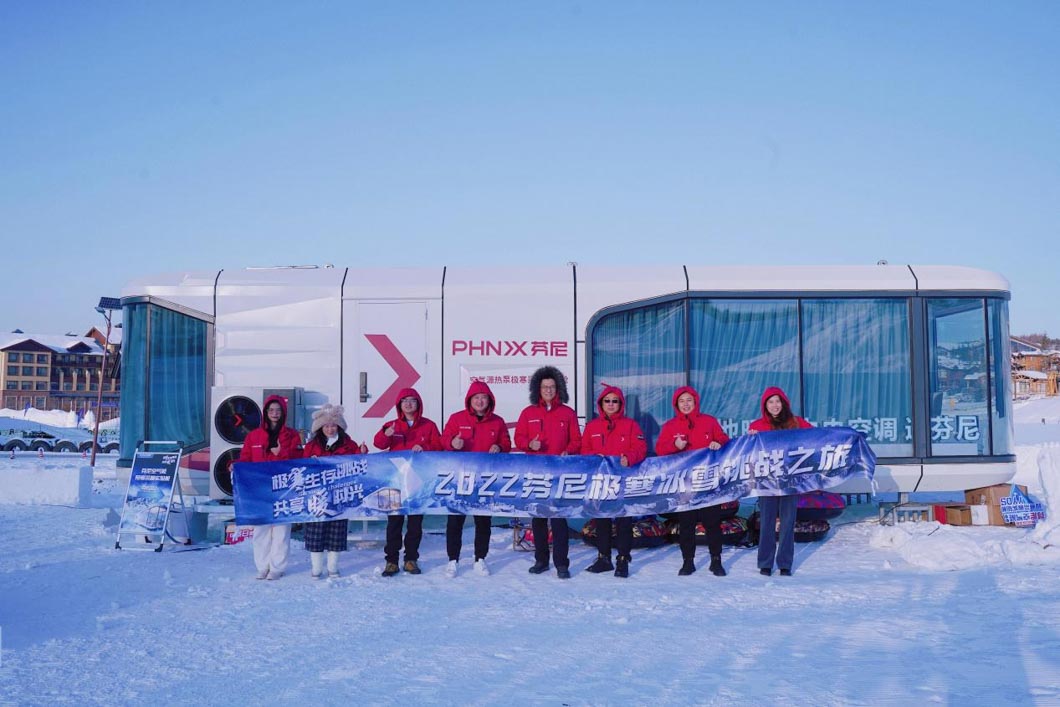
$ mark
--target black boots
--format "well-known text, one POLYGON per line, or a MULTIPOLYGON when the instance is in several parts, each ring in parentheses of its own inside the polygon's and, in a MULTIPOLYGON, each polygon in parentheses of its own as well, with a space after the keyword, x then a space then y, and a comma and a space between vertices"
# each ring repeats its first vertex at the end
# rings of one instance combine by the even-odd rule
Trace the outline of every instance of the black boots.
POLYGON ((682 566, 678 572, 679 576, 687 576, 695 573, 696 569, 693 558, 688 557, 684 558, 682 566))
POLYGON ((587 572, 594 573, 601 573, 613 570, 614 567, 609 556, 605 557, 602 553, 598 553, 597 559, 586 570, 587 572))
POLYGON ((535 560, 535 564, 529 568, 529 573, 534 574, 540 574, 545 572, 549 570, 550 565, 547 561, 543 562, 536 562, 535 560))
POLYGON ((709 569, 715 576, 722 577, 726 576, 726 571, 722 565, 720 555, 711 555, 711 561, 709 567, 709 569))
POLYGON ((629 566, 630 558, 627 556, 619 555, 616 559, 616 565, 614 573, 614 576, 623 578, 627 578, 629 573, 629 566))

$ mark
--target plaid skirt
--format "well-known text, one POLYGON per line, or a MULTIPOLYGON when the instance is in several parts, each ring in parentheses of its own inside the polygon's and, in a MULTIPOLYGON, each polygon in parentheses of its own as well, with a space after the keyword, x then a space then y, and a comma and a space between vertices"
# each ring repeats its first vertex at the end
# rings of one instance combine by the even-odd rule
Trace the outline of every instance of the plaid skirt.
POLYGON ((343 519, 329 521, 306 523, 304 527, 304 540, 306 550, 310 552, 337 551, 347 551, 347 543, 348 521, 343 519))

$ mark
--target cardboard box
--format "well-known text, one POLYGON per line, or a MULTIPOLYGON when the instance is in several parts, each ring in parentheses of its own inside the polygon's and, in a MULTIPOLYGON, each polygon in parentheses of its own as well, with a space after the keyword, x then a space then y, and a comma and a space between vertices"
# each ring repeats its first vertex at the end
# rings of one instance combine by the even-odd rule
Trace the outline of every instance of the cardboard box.
MULTIPOLYGON (((1002 516, 1000 508, 1000 499, 1009 496, 1013 485, 1007 483, 967 490, 965 494, 966 503, 970 505, 986 505, 989 516, 989 525, 995 525, 1002 526, 1006 525, 1002 516)), ((1026 486, 1017 486, 1022 492, 1026 494, 1026 486)))
POLYGON ((933 511, 934 520, 942 524, 957 525, 972 525, 972 515, 971 506, 964 504, 934 504, 933 511))
POLYGON ((946 506, 946 523, 952 525, 963 526, 972 524, 971 509, 970 505, 960 504, 952 504, 946 506))

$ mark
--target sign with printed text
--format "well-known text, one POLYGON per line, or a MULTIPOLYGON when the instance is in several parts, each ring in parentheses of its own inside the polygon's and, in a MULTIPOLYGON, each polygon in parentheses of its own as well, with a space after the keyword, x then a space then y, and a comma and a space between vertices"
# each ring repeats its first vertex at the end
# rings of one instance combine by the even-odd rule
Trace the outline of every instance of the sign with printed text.
POLYGON ((1013 485, 1010 496, 1000 498, 1000 510, 1005 523, 1010 523, 1020 527, 1034 527, 1038 520, 1043 520, 1046 516, 1043 503, 1032 502, 1030 498, 1021 491, 1018 486, 1013 485))
POLYGON ((174 452, 138 452, 134 457, 119 533, 163 534, 171 503, 180 455, 174 452))
POLYGON ((737 438, 718 451, 700 450, 649 459, 634 467, 623 468, 617 457, 428 452, 405 452, 256 463, 236 462, 233 475, 236 521, 243 526, 316 521, 338 518, 377 518, 394 514, 469 514, 517 517, 621 517, 685 511, 751 496, 793 495, 831 488, 851 479, 873 479, 876 457, 862 435, 851 429, 835 427, 761 433, 737 438))

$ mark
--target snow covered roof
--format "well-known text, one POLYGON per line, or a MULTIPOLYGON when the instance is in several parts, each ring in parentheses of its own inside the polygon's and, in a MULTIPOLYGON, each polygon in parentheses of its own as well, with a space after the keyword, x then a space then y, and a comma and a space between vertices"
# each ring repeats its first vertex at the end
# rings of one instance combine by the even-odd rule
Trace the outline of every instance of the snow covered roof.
POLYGON ((1014 374, 1017 377, 1036 380, 1044 380, 1048 379, 1048 375, 1042 372, 1027 370, 1023 371, 1015 371, 1014 374))
POLYGON ((57 353, 67 353, 74 347, 81 343, 89 348, 88 354, 102 355, 103 349, 92 337, 81 337, 65 335, 42 335, 18 333, 7 335, 5 339, 0 339, 0 350, 5 350, 25 341, 32 341, 48 348, 57 353))

